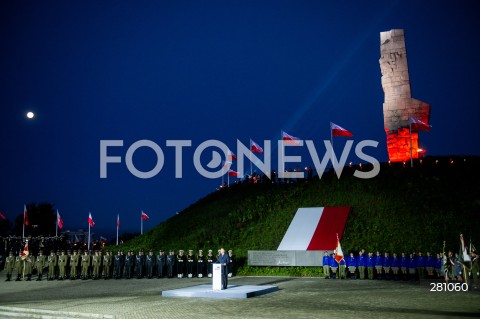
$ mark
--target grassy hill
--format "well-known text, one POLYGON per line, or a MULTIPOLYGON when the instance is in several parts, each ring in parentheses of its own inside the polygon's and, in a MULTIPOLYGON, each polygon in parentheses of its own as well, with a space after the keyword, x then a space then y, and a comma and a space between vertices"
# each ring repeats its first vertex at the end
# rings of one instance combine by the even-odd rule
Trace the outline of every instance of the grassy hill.
POLYGON ((417 162, 414 168, 399 163, 382 165, 379 175, 373 179, 363 180, 352 176, 355 169, 370 170, 369 167, 346 167, 339 180, 333 172, 325 173, 320 180, 302 181, 295 184, 239 184, 212 193, 144 234, 124 244, 123 249, 202 249, 207 250, 222 247, 233 249, 237 257, 244 260, 248 250, 276 250, 292 219, 299 207, 337 206, 353 206, 342 241, 343 251, 364 249, 396 252, 427 251, 437 252, 442 251, 443 240, 447 241, 447 249, 459 250, 459 233, 463 232, 467 242, 472 238, 473 243, 480 244, 480 158, 473 157, 439 158, 426 157, 421 164, 417 162))

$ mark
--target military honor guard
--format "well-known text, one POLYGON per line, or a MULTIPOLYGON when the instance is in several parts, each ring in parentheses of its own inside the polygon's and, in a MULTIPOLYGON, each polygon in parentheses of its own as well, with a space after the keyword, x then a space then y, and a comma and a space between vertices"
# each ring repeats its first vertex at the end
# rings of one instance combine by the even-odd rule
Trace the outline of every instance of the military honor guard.
POLYGON ((335 259, 334 254, 331 254, 330 258, 330 262, 331 278, 335 279, 336 278, 337 278, 338 263, 337 262, 335 259))
POLYGON ((15 260, 15 269, 17 276, 16 281, 20 281, 23 275, 23 268, 24 264, 22 259, 22 255, 21 250, 16 257, 15 260))
POLYGON ((96 280, 100 278, 100 272, 102 260, 102 257, 99 251, 97 251, 99 250, 95 251, 93 256, 92 257, 92 279, 96 280))
POLYGON ((136 273, 137 279, 139 279, 143 278, 145 271, 144 272, 145 266, 145 256, 143 250, 140 250, 138 254, 136 256, 135 266, 136 268, 136 273))
POLYGON ((183 250, 179 250, 179 254, 177 256, 177 261, 176 259, 177 265, 177 276, 178 278, 182 278, 185 276, 186 266, 185 268, 186 258, 183 250))
POLYGON ((400 259, 396 253, 393 253, 393 255, 391 261, 391 268, 393 275, 394 280, 399 280, 399 279, 400 259))
POLYGON ((427 252, 426 254, 425 267, 426 265, 427 275, 428 277, 433 278, 434 276, 434 272, 436 261, 436 259, 429 253, 431 252, 427 252))
POLYGON ((66 279, 66 274, 67 260, 67 256, 65 255, 65 251, 62 250, 60 256, 58 256, 58 260, 57 264, 59 269, 59 273, 58 280, 62 280, 66 279))
POLYGON ((227 265, 227 275, 228 277, 232 277, 233 273, 234 263, 233 251, 231 250, 229 250, 228 253, 229 259, 229 263, 227 265))
POLYGON ((157 276, 157 278, 161 278, 164 277, 165 273, 166 260, 166 256, 163 250, 160 250, 158 255, 156 257, 157 276))
POLYGON ((405 253, 402 252, 401 254, 400 261, 400 269, 404 280, 406 280, 408 277, 408 258, 405 253))
POLYGON ((119 250, 115 256, 114 259, 114 278, 116 279, 120 279, 121 277, 121 264, 122 258, 120 250, 119 250))
POLYGON ((47 280, 49 280, 50 281, 55 279, 55 272, 57 265, 57 260, 58 262, 57 256, 53 250, 52 250, 50 254, 47 259, 48 265, 48 273, 47 280))
POLYGON ((91 256, 90 256, 88 251, 86 250, 85 249, 84 254, 81 258, 81 276, 82 280, 87 280, 89 277, 89 271, 91 263, 91 256))
POLYGON ((153 277, 153 276, 155 268, 155 257, 152 250, 151 249, 146 257, 146 274, 148 279, 154 278, 153 277))
POLYGON ((135 261, 135 257, 132 250, 128 250, 127 255, 125 261, 125 265, 124 269, 125 277, 126 279, 130 279, 133 277, 134 273, 135 261))
POLYGON ((40 250, 39 253, 35 259, 35 268, 37 272, 37 281, 42 281, 43 271, 45 267, 45 257, 42 250, 40 250))
POLYGON ((173 278, 174 274, 175 264, 176 258, 174 250, 170 250, 169 253, 169 255, 167 257, 167 274, 168 278, 173 278))
POLYGON ((23 277, 26 277, 26 281, 31 281, 32 272, 33 268, 33 260, 32 256, 28 255, 22 257, 24 264, 24 272, 23 277))
POLYGON ((425 275, 425 272, 426 260, 424 255, 423 257, 421 252, 418 252, 418 254, 416 258, 416 262, 418 278, 420 279, 424 279, 425 275))
POLYGON ((408 269, 409 279, 411 280, 415 280, 416 278, 416 260, 412 252, 409 256, 408 261, 408 269))
POLYGON ((103 261, 102 266, 103 264, 102 270, 102 274, 104 279, 107 280, 111 278, 111 274, 112 258, 111 253, 110 251, 106 251, 105 255, 103 257, 103 261))
POLYGON ((186 265, 187 277, 189 278, 193 278, 195 270, 194 268, 195 264, 195 257, 193 253, 193 250, 189 250, 186 259, 186 265))
POLYGON ((79 256, 77 250, 74 250, 69 262, 70 266, 70 280, 76 280, 78 277, 78 273, 79 259, 80 261, 79 256))
POLYGON ((6 258, 5 263, 4 269, 6 273, 6 280, 4 281, 11 281, 11 279, 14 267, 15 267, 15 257, 12 251, 10 251, 9 254, 10 255, 6 258))
POLYGON ((215 259, 214 255, 212 250, 208 250, 208 253, 206 258, 207 260, 207 274, 208 278, 210 278, 212 277, 213 265, 212 265, 215 259))
POLYGON ((205 270, 206 262, 205 257, 203 254, 203 250, 199 250, 196 262, 197 274, 198 278, 202 278, 205 274, 205 270))

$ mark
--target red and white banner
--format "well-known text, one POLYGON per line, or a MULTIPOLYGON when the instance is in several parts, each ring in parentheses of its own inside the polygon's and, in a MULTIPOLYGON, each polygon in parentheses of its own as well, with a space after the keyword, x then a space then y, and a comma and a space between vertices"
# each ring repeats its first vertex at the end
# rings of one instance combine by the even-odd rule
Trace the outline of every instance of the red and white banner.
POLYGON ((63 227, 63 221, 60 215, 58 209, 57 211, 57 225, 59 229, 62 229, 63 227))
POLYGON ((90 226, 90 227, 94 227, 95 224, 92 217, 91 213, 89 213, 88 222, 90 226))
POLYGON ((283 131, 282 132, 282 140, 283 140, 285 144, 294 145, 298 145, 300 140, 300 138, 290 135, 287 133, 283 131))
POLYGON ((315 208, 299 208, 294 217, 277 250, 334 250, 337 246, 337 233, 341 239, 351 207, 317 207, 315 208))
POLYGON ((251 148, 251 152, 256 153, 254 152, 262 154, 263 152, 263 148, 261 147, 256 143, 252 140, 250 140, 251 148))
POLYGON ((410 120, 411 130, 416 131, 430 131, 431 125, 428 124, 418 119, 411 117, 408 119, 410 120))
POLYGON ((146 213, 145 214, 142 210, 141 214, 141 218, 142 220, 146 220, 150 218, 149 217, 146 213))

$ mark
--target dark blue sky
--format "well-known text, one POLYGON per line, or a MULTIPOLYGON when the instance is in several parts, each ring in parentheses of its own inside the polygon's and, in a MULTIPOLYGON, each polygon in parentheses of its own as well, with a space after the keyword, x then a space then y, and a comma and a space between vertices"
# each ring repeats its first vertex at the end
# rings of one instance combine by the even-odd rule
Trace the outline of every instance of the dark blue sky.
MULTIPOLYGON (((473 1, 301 1, 290 1, 108 1, 65 2, 3 1, 0 5, 0 184, 0 211, 11 219, 22 212, 24 203, 48 201, 59 209, 67 229, 86 228, 88 212, 92 212, 98 234, 114 234, 117 213, 121 217, 122 231, 139 231, 141 209, 151 217, 144 225, 145 229, 152 227, 214 190, 221 181, 205 179, 195 171, 192 162, 194 148, 207 139, 219 139, 235 151, 237 138, 248 145, 250 137, 262 145, 265 139, 277 140, 282 129, 293 135, 320 143, 329 137, 329 121, 335 122, 353 132, 355 141, 366 139, 379 141, 379 147, 368 152, 381 161, 387 161, 382 109, 383 97, 379 59, 379 32, 397 28, 405 28, 408 59, 413 97, 431 104, 431 133, 420 133, 420 142, 430 155, 479 155, 478 96, 480 67, 478 34, 480 30, 479 5, 473 1), (131 144, 140 139, 154 140, 165 152, 165 166, 156 177, 145 180, 130 175, 125 165, 125 152, 131 144), (122 164, 109 164, 107 179, 100 179, 100 140, 124 140, 124 147, 109 149, 109 154, 122 156, 122 164), (164 145, 168 139, 191 139, 193 147, 184 150, 183 179, 174 179, 174 150, 164 145), (27 110, 37 113, 34 121, 25 118, 27 110)), ((139 170, 151 170, 156 160, 152 150, 140 148, 132 159, 139 170)), ((301 165, 313 165, 307 155, 301 165)), ((336 149, 346 140, 339 138, 336 149)), ((271 161, 276 165, 276 154, 271 161)))

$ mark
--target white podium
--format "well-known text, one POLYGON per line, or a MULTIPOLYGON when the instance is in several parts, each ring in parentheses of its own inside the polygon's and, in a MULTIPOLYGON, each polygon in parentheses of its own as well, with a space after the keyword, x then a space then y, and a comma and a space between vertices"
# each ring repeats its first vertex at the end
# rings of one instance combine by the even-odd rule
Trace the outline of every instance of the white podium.
POLYGON ((212 290, 221 290, 223 289, 222 284, 222 280, 221 267, 222 267, 220 263, 213 263, 212 266, 212 290))

